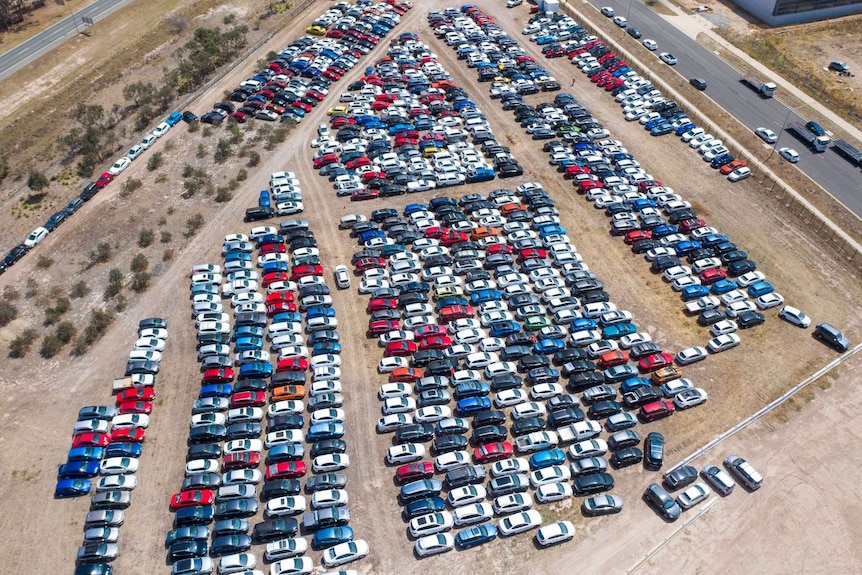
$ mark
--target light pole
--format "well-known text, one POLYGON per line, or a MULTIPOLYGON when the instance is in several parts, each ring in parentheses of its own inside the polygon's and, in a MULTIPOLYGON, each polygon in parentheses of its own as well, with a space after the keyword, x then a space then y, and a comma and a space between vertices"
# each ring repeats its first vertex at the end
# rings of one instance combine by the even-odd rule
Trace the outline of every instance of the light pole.
POLYGON ((80 34, 80 31, 77 24, 74 13, 69 5, 69 0, 65 0, 64 3, 66 6, 76 30, 76 34, 80 34))
POLYGON ((629 3, 626 18, 626 28, 623 28, 623 38, 625 35, 627 30, 628 24, 628 20, 629 20, 633 2, 633 0, 629 0, 629 3))

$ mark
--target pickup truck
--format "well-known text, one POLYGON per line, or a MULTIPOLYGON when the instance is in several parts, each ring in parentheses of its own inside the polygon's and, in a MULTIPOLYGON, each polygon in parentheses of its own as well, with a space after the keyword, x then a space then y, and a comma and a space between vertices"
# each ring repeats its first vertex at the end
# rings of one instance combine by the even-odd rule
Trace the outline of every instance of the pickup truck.
POLYGON ((526 435, 515 437, 516 449, 517 453, 528 453, 548 449, 556 446, 559 441, 557 433, 550 431, 538 431, 526 435))
POLYGON ((704 296, 693 301, 687 302, 684 307, 689 314, 698 314, 707 310, 717 308, 721 302, 716 296, 704 296))
POLYGON ((576 422, 556 430, 561 443, 569 443, 591 439, 599 435, 602 429, 598 422, 591 420, 583 420, 585 421, 576 422))
POLYGON ((114 394, 129 388, 150 387, 154 386, 155 382, 155 377, 151 374, 132 374, 130 376, 115 378, 112 385, 112 390, 114 394))

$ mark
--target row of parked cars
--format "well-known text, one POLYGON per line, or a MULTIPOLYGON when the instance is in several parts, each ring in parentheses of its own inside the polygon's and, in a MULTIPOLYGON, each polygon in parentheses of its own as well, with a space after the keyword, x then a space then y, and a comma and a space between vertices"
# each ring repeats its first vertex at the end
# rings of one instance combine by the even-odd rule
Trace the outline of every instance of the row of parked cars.
POLYGON ((309 27, 307 35, 292 42, 262 69, 243 81, 230 95, 228 101, 218 103, 200 118, 203 123, 219 124, 229 117, 238 122, 246 122, 250 117, 266 121, 291 120, 299 123, 328 93, 332 85, 348 72, 395 27, 409 7, 407 3, 387 2, 351 4, 340 2, 331 7, 318 18, 318 22, 309 27))
POLYGON ((257 207, 246 209, 244 221, 249 222, 264 220, 278 216, 301 214, 304 210, 301 187, 298 180, 293 172, 280 171, 271 174, 269 188, 260 192, 257 207))
POLYGON ((338 196, 350 196, 354 201, 432 190, 439 188, 519 175, 524 171, 507 150, 498 145, 478 146, 495 140, 485 117, 475 109, 475 104, 464 90, 456 86, 428 47, 406 32, 393 42, 386 58, 377 62, 374 69, 355 85, 356 90, 342 94, 340 100, 343 104, 329 109, 330 125, 322 124, 312 145, 316 150, 312 158, 314 167, 329 178, 338 196))
MULTIPOLYGON (((77 551, 75 575, 110 575, 113 570, 110 564, 119 554, 119 535, 125 516, 124 511, 131 503, 131 492, 137 485, 136 473, 155 394, 155 374, 130 374, 114 381, 115 405, 94 405, 81 408, 73 430, 72 446, 67 455, 67 462, 59 467, 54 498, 80 497, 89 494, 95 486, 95 492, 91 500, 90 511, 85 518, 83 544, 77 551)), ((129 365, 140 360, 159 362, 168 336, 166 320, 159 318, 150 318, 140 321, 137 340, 129 358, 129 365)))
MULTIPOLYGON (((309 573, 313 568, 308 539, 296 536, 300 531, 312 536, 310 547, 323 550, 322 565, 332 567, 364 557, 368 551, 366 542, 353 539, 344 471, 349 464, 344 433, 337 323, 314 236, 304 220, 286 220, 278 228, 260 225, 248 234, 229 234, 223 244, 224 266, 198 265, 192 271, 193 310, 203 335, 214 333, 200 342, 199 353, 205 382, 194 406, 184 490, 171 499, 178 521, 167 539, 170 554, 177 550, 196 555, 170 558, 179 562, 178 572, 206 572, 214 567, 210 557, 220 556, 219 570, 252 569, 258 564, 251 545, 265 543, 264 560, 271 562, 270 573, 309 573), (213 322, 230 325, 222 299, 229 297, 237 328, 209 326, 213 322), (307 475, 304 441, 310 443, 311 469, 314 475, 305 480, 305 497, 300 480, 307 475), (262 508, 265 519, 249 531, 248 519, 262 508), (207 550, 208 523, 215 519, 213 541, 207 550), (256 485, 265 482, 258 502, 256 485), (267 466, 263 474, 257 468, 262 462, 267 466), (265 435, 261 424, 265 416, 267 423, 265 435), (306 425, 306 397, 310 414, 306 425), (199 510, 204 500, 210 509, 199 510), (314 344, 312 353, 305 343, 314 344)), ((288 172, 272 174, 271 184, 273 191, 293 176, 288 172)))

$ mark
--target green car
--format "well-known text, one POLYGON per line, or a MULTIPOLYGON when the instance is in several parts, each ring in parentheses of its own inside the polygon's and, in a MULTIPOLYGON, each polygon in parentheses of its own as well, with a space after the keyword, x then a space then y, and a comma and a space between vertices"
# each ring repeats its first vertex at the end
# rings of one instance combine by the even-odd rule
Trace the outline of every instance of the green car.
POLYGON ((538 331, 544 328, 552 325, 551 320, 547 317, 543 315, 537 315, 526 318, 524 322, 524 329, 528 331, 538 331))

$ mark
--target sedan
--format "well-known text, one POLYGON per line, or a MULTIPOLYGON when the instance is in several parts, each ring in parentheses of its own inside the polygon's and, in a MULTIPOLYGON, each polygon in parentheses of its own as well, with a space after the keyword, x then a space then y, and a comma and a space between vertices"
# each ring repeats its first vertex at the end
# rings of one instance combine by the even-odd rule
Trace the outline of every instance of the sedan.
POLYGON ((670 53, 664 52, 659 56, 662 61, 669 65, 674 65, 678 62, 677 58, 670 53))
POLYGON ((799 155, 796 151, 791 148, 785 147, 779 148, 779 155, 789 162, 792 163, 797 163, 799 160, 799 155))
POLYGON ((804 329, 808 328, 810 326, 811 320, 803 311, 791 306, 785 306, 778 312, 778 317, 791 324, 804 329))
POLYGON ((574 525, 569 521, 564 520, 552 524, 541 527, 537 532, 535 537, 538 545, 545 547, 565 542, 573 538, 575 533, 574 525))
POLYGON ((595 516, 619 513, 623 506, 623 501, 619 496, 608 494, 590 497, 584 500, 582 504, 582 510, 585 516, 595 516))
POLYGON ((499 524, 499 531, 504 536, 508 536, 520 533, 537 528, 541 525, 542 521, 541 514, 535 510, 529 510, 505 517, 499 524))
POLYGON ((437 534, 429 535, 421 538, 416 541, 414 549, 416 554, 423 557, 440 554, 451 550, 454 546, 454 539, 449 533, 438 533, 437 534))
POLYGON ((758 127, 755 131, 756 135, 766 142, 771 144, 777 142, 778 136, 771 130, 767 128, 763 127, 758 127))
POLYGON ((697 482, 686 489, 676 497, 676 501, 683 510, 687 510, 708 498, 710 492, 704 482, 697 482))
POLYGON ((741 341, 738 335, 733 333, 729 334, 725 334, 711 339, 706 346, 711 353, 718 353, 737 346, 741 341))
POLYGON ((660 486, 652 482, 646 489, 643 496, 646 502, 662 515, 666 520, 673 521, 679 518, 681 514, 681 509, 672 496, 660 486))
POLYGON ((681 366, 692 364, 707 358, 707 351, 705 348, 698 346, 692 346, 684 349, 678 352, 675 358, 676 363, 681 366))
POLYGON ((322 563, 327 568, 334 567, 361 559, 368 555, 369 547, 366 541, 360 539, 339 544, 325 550, 322 557, 322 563))

